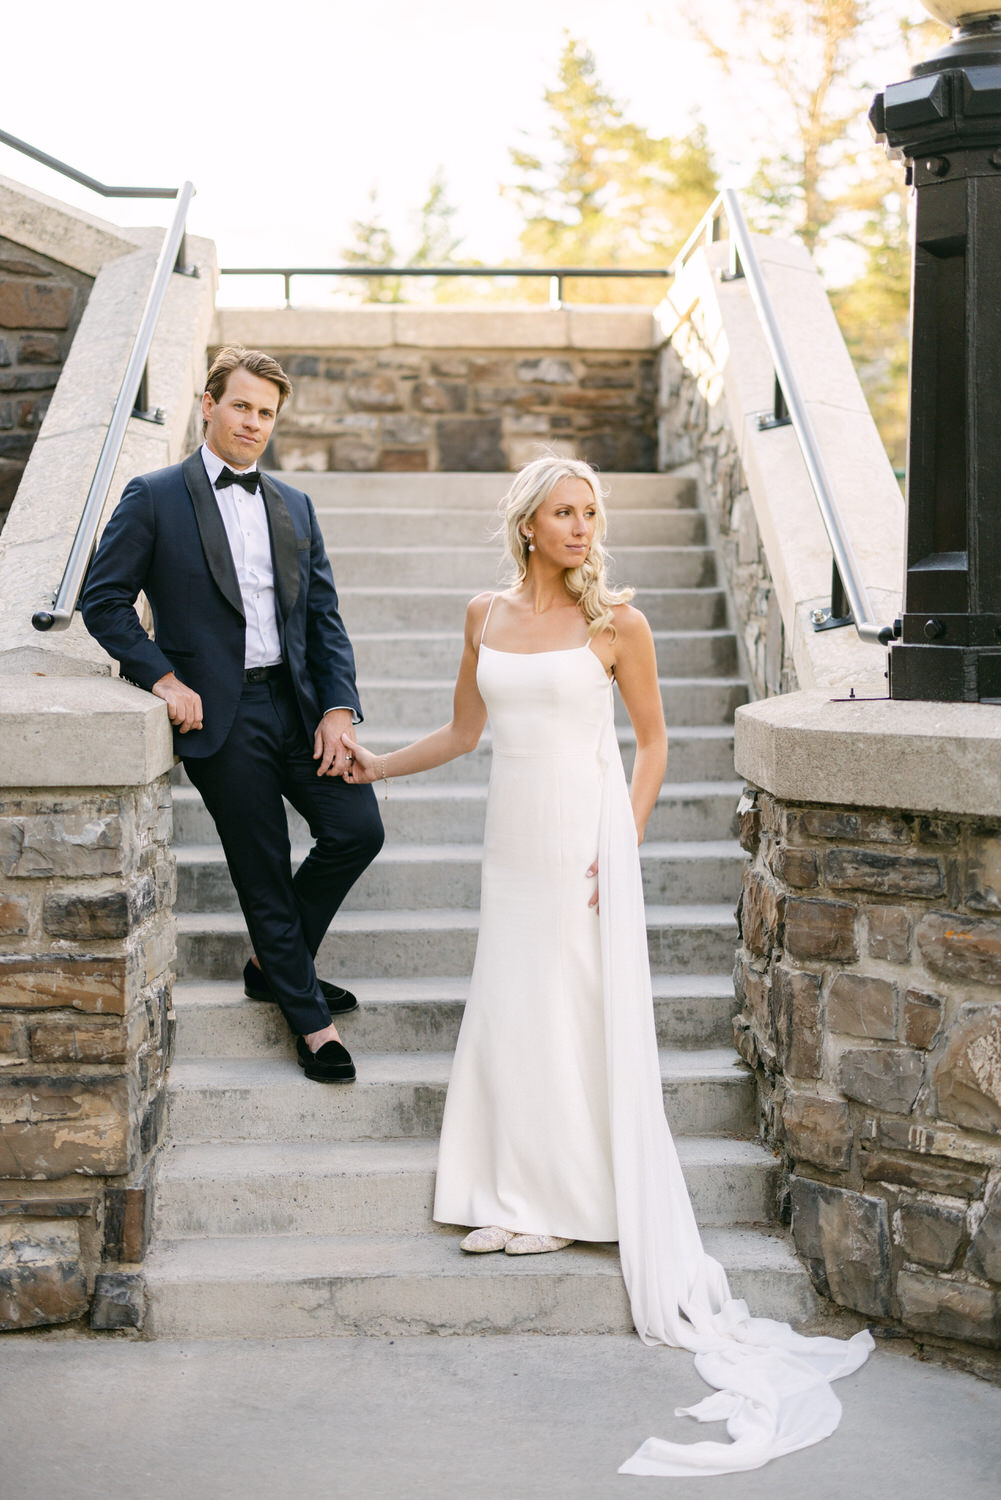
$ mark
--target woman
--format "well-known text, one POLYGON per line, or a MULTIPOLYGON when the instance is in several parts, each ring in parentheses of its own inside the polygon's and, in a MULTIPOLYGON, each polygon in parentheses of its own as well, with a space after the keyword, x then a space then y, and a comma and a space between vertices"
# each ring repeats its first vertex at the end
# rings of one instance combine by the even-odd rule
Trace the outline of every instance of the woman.
POLYGON ((494 745, 484 844, 481 922, 475 964, 447 1096, 435 1199, 435 1220, 477 1226, 461 1245, 471 1252, 538 1253, 560 1249, 575 1239, 617 1240, 634 1321, 644 1342, 674 1344, 695 1351, 700 1374, 720 1392, 691 1410, 700 1420, 726 1419, 734 1443, 644 1444, 622 1472, 691 1475, 750 1469, 834 1431, 841 1408, 827 1382, 864 1361, 872 1339, 804 1339, 782 1324, 749 1317, 745 1305, 732 1299, 721 1266, 705 1255, 664 1114, 637 849, 663 777, 667 748, 652 635, 644 618, 605 580, 605 515, 596 474, 582 462, 548 456, 521 469, 505 500, 505 537, 515 576, 507 591, 470 602, 451 724, 405 748, 377 757, 345 735, 354 782, 374 782, 429 769, 474 748, 490 715, 494 745), (637 749, 631 789, 627 789, 614 728, 612 680, 618 685, 636 732, 637 749))

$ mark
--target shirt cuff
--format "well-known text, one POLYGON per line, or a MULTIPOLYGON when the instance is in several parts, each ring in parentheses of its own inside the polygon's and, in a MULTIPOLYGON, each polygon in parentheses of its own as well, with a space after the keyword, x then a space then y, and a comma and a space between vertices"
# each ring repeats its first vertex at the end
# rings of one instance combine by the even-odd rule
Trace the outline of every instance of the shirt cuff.
POLYGON ((332 711, 346 710, 352 713, 352 723, 355 725, 362 723, 362 716, 354 709, 346 705, 334 705, 324 710, 321 717, 332 711))

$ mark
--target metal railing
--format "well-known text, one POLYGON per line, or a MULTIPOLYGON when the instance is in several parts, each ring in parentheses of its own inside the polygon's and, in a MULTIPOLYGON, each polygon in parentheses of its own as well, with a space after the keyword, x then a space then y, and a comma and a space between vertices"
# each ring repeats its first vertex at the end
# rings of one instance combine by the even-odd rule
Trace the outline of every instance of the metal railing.
POLYGON ((162 424, 165 416, 160 408, 149 408, 147 372, 148 357, 171 274, 198 275, 197 268, 186 264, 186 214, 196 189, 189 180, 179 188, 149 188, 106 185, 0 129, 0 141, 105 197, 177 199, 173 220, 164 237, 151 285, 102 447, 60 582, 50 603, 34 612, 31 623, 39 631, 67 629, 75 612, 97 536, 97 532, 130 420, 134 418, 162 424))
MULTIPOLYGON (((700 244, 720 242, 724 219, 729 232, 730 262, 728 278, 745 278, 776 372, 773 412, 758 419, 760 430, 793 426, 833 554, 831 607, 813 612, 813 627, 819 631, 853 623, 862 641, 885 645, 894 637, 894 627, 878 623, 845 527, 809 412, 796 379, 737 194, 733 189, 722 190, 668 268, 523 267, 398 267, 388 266, 312 267, 229 267, 219 270, 225 276, 281 276, 286 305, 291 307, 291 284, 294 277, 349 277, 371 279, 417 277, 547 278, 552 308, 562 307, 564 281, 574 278, 676 278, 700 244)), ((0 129, 0 141, 108 197, 179 197, 175 218, 165 238, 143 316, 61 582, 50 607, 36 612, 32 622, 38 630, 66 628, 72 618, 93 548, 97 530, 130 416, 162 421, 161 413, 145 410, 146 363, 162 301, 172 270, 196 274, 183 265, 185 217, 194 189, 189 181, 181 189, 109 187, 0 129)))
POLYGON ((596 278, 669 279, 672 273, 669 268, 592 268, 561 267, 557 268, 444 266, 438 267, 342 266, 324 268, 302 267, 220 267, 220 276, 275 276, 283 279, 286 308, 292 307, 291 286, 293 277, 349 277, 379 280, 387 278, 450 277, 510 278, 546 278, 549 283, 549 306, 557 310, 563 306, 563 284, 569 278, 596 278))
POLYGON ((0 129, 0 141, 14 149, 105 197, 112 198, 151 198, 172 199, 178 196, 179 188, 116 186, 107 185, 7 132, 0 129))
POLYGON ((872 608, 867 590, 843 520, 810 415, 792 366, 739 199, 734 189, 722 190, 671 265, 671 274, 677 276, 700 244, 720 242, 724 219, 729 231, 730 263, 726 279, 745 278, 770 355, 775 375, 775 394, 772 412, 757 419, 761 431, 792 425, 833 552, 831 606, 813 611, 812 624, 817 631, 853 624, 861 641, 886 646, 894 637, 894 626, 880 624, 872 608))

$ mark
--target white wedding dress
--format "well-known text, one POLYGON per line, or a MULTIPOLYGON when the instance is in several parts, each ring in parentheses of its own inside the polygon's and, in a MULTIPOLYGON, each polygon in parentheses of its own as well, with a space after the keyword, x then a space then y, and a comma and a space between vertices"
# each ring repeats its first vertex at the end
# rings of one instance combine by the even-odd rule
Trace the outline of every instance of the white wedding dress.
POLYGON ((612 685, 591 646, 529 654, 496 651, 481 641, 477 677, 493 731, 493 755, 485 829, 480 928, 475 963, 449 1085, 441 1137, 434 1211, 435 1221, 597 1241, 616 1240, 635 1327, 643 1340, 692 1350, 700 1376, 717 1391, 688 1411, 700 1421, 725 1420, 731 1441, 686 1444, 649 1439, 621 1469, 625 1473, 692 1477, 741 1471, 818 1441, 836 1429, 842 1408, 829 1383, 861 1366, 873 1344, 865 1331, 847 1341, 799 1336, 788 1325, 749 1316, 745 1302, 732 1299, 722 1267, 704 1252, 664 1111, 653 1010, 640 868, 633 817, 614 726, 612 685), (587 905, 593 884, 585 874, 598 853, 601 915, 587 905))

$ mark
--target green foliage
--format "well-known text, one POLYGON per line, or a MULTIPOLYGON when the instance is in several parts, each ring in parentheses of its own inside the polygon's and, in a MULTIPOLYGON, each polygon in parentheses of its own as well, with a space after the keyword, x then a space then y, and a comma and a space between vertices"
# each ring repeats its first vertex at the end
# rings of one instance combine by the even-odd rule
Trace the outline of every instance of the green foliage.
POLYGON ((865 125, 864 85, 858 75, 860 60, 870 58, 875 11, 868 0, 730 0, 727 34, 738 39, 726 48, 693 15, 691 27, 727 75, 758 93, 775 98, 774 106, 760 113, 759 163, 748 189, 755 226, 766 232, 796 233, 812 252, 820 250, 832 233, 836 235, 845 181, 855 178, 861 159, 873 153, 865 125))
POLYGON ((895 468, 902 471, 906 460, 911 252, 909 247, 907 194, 901 167, 884 159, 856 196, 856 205, 863 218, 854 240, 864 255, 862 273, 846 285, 831 290, 831 300, 885 446, 895 468))
POLYGON ((865 121, 877 82, 885 81, 882 59, 902 38, 912 56, 928 54, 948 33, 931 21, 900 21, 890 0, 731 0, 726 34, 739 40, 725 49, 693 15, 689 25, 729 77, 749 89, 766 87, 778 102, 762 115, 766 127, 758 143, 759 161, 746 193, 751 225, 763 232, 797 234, 813 253, 831 285, 831 298, 893 466, 901 469, 905 461, 910 277, 908 208, 903 169, 873 144, 865 121))
MULTIPOLYGON (((452 263, 462 240, 454 231, 453 222, 457 210, 450 202, 443 168, 439 167, 433 175, 424 200, 414 218, 415 248, 409 253, 399 251, 382 219, 375 189, 370 193, 368 218, 352 222, 352 241, 342 252, 343 264, 362 266, 443 266, 452 263)), ((406 278, 386 276, 353 279, 353 288, 366 302, 387 303, 428 300, 447 300, 449 293, 442 290, 464 284, 452 278, 406 278)))
MULTIPOLYGON (((367 218, 352 221, 352 240, 341 252, 343 264, 353 266, 391 266, 399 263, 396 249, 389 231, 381 218, 376 190, 372 189, 369 198, 369 214, 367 218)), ((352 290, 360 294, 365 301, 375 303, 397 303, 403 301, 401 277, 374 277, 351 279, 352 290)))
MULTIPOLYGON (((626 116, 624 109, 600 81, 594 56, 581 41, 567 34, 558 69, 558 83, 543 95, 549 111, 549 129, 545 142, 510 150, 517 180, 503 189, 523 216, 520 247, 527 262, 548 266, 666 266, 716 194, 715 175, 706 130, 698 121, 684 138, 654 137, 626 116)), ((663 290, 657 282, 584 281, 574 285, 574 300, 658 301, 663 290)))
POLYGON ((449 201, 443 167, 439 167, 433 175, 427 193, 416 220, 417 245, 408 263, 415 266, 442 266, 450 264, 463 239, 454 232, 453 221, 457 210, 449 201))

